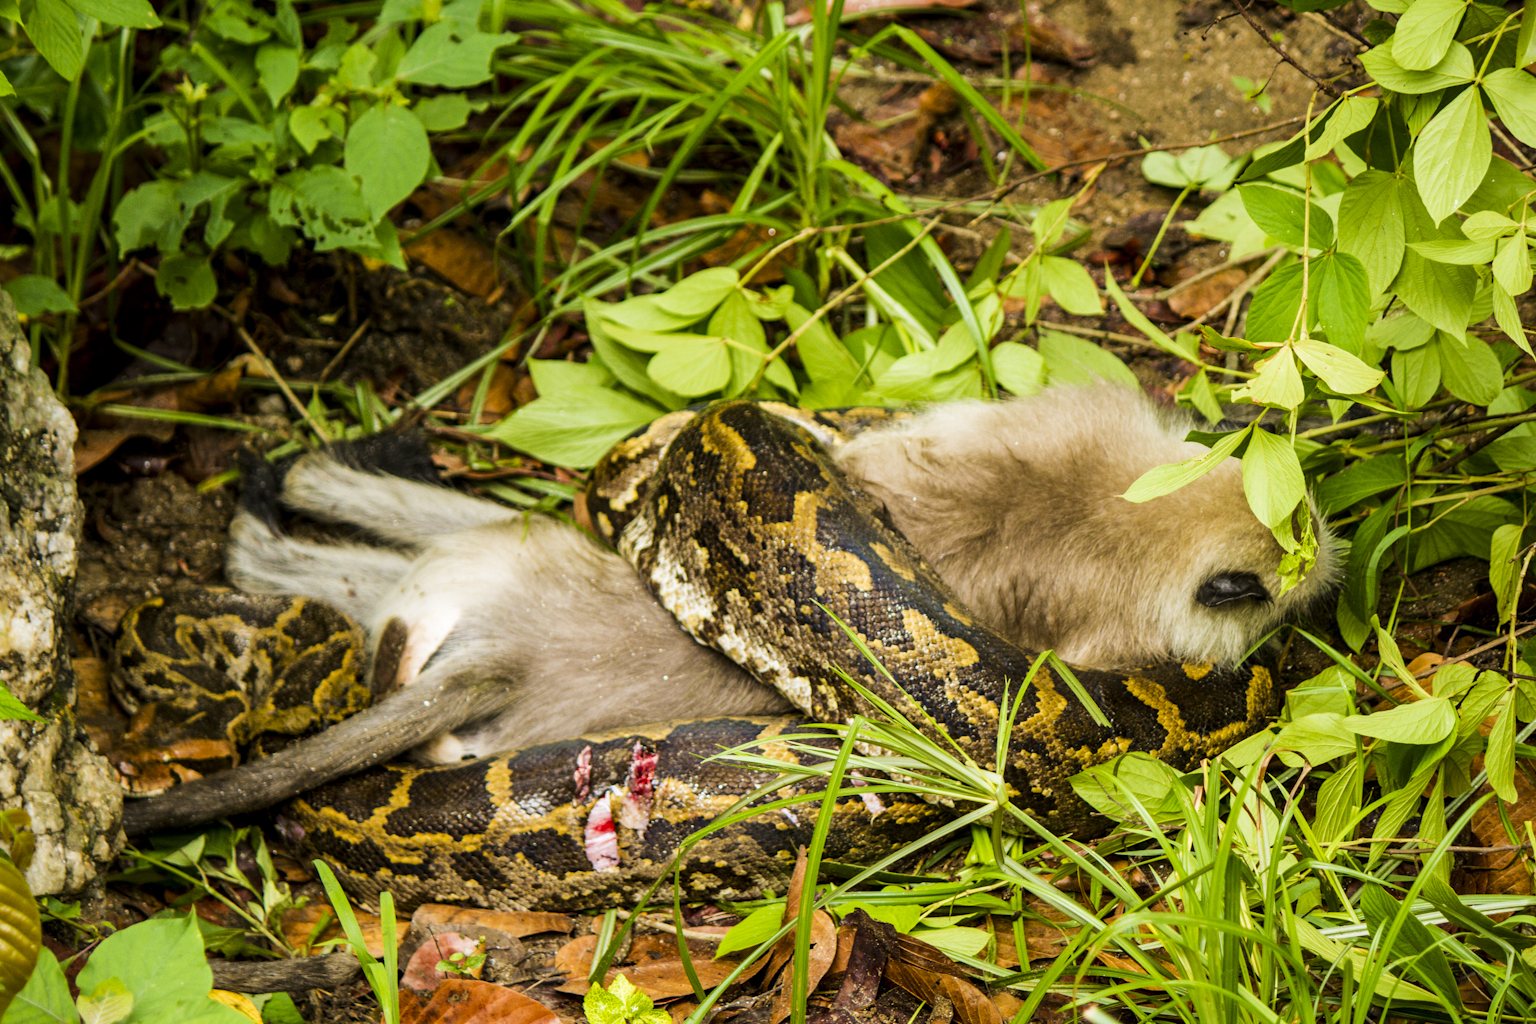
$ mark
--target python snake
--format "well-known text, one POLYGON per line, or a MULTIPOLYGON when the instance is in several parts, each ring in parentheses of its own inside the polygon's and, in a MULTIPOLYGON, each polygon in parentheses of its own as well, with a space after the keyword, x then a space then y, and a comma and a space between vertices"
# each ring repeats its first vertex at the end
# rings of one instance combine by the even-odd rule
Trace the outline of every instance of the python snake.
MULTIPOLYGON (((1000 708, 1029 673, 1035 658, 974 619, 871 499, 850 486, 824 448, 842 426, 837 417, 747 401, 728 401, 697 412, 672 413, 612 450, 593 472, 585 503, 594 528, 630 561, 660 602, 695 639, 726 654, 818 722, 843 722, 872 708, 838 673, 845 673, 914 721, 945 733, 983 766, 993 761, 1000 708)), ((283 812, 294 834, 333 864, 349 889, 365 900, 388 888, 404 906, 435 899, 509 908, 588 909, 631 900, 663 872, 680 841, 770 776, 704 759, 722 748, 757 741, 779 759, 795 757, 777 737, 794 728, 792 719, 721 719, 666 723, 628 735, 577 739, 443 768, 385 766, 327 785, 292 801, 283 812)), ((1001 771, 1016 804, 1056 833, 1088 838, 1104 829, 1068 784, 1073 774, 1127 751, 1145 751, 1183 770, 1257 730, 1274 711, 1279 694, 1267 667, 1251 662, 1232 669, 1165 663, 1126 673, 1079 670, 1076 679, 1110 724, 1098 725, 1056 668, 1042 664, 1022 698, 1001 771)), ((783 885, 811 825, 791 812, 771 812, 713 834, 693 847, 680 874, 685 898, 740 898, 783 885)), ((831 860, 866 863, 937 827, 951 812, 916 800, 866 798, 840 800, 825 855, 831 860)))

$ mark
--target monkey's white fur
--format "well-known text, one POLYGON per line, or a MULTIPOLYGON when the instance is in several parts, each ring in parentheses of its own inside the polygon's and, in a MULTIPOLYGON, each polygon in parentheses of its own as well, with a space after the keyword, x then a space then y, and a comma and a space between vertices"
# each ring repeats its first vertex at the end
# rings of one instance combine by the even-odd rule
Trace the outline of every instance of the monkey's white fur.
MULTIPOLYGON (((1182 439, 1191 424, 1129 388, 1057 388, 1005 403, 957 402, 860 436, 836 453, 852 480, 884 502, 893 520, 975 613, 1024 647, 1053 648, 1070 662, 1109 669, 1164 658, 1232 662, 1282 619, 1302 612, 1332 586, 1335 559, 1325 536, 1318 565, 1301 585, 1273 602, 1248 598, 1212 608, 1195 601, 1202 583, 1222 573, 1253 573, 1271 595, 1279 592, 1280 547, 1247 507, 1236 459, 1172 495, 1138 505, 1118 497, 1145 470, 1207 451, 1182 439)), ((416 757, 441 763, 584 733, 679 718, 780 713, 789 705, 722 656, 694 642, 655 601, 626 562, 565 524, 426 484, 359 471, 318 452, 301 458, 284 481, 283 503, 318 518, 359 526, 399 548, 304 542, 276 534, 244 511, 231 527, 228 575, 247 592, 310 595, 349 612, 367 627, 375 651, 393 622, 405 628, 390 705, 418 694, 427 707, 441 700, 439 734, 415 750, 416 757)), ((365 762, 360 755, 326 762, 328 778, 365 762)), ((392 752, 431 735, 419 721, 392 752)))

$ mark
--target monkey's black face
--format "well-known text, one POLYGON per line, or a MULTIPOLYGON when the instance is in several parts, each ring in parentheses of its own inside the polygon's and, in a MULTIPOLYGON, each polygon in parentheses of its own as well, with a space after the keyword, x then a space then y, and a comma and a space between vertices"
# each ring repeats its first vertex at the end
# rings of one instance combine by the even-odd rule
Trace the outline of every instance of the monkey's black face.
POLYGON ((1273 599, 1257 576, 1251 572, 1219 573, 1199 585, 1195 597, 1197 602, 1207 607, 1216 607, 1248 599, 1252 599, 1267 603, 1273 599))

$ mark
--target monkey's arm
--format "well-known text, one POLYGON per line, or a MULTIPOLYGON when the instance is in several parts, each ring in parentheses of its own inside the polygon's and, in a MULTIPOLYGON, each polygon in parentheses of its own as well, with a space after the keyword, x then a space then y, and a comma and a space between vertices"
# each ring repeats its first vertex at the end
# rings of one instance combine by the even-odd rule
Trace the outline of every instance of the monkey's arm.
POLYGON ((210 819, 261 809, 347 774, 375 765, 446 731, 498 713, 513 703, 515 687, 512 679, 487 675, 483 664, 477 669, 468 659, 450 658, 443 664, 430 666, 416 681, 367 710, 306 741, 232 770, 178 786, 168 793, 147 800, 126 802, 124 809, 124 829, 129 836, 166 829, 187 827, 210 819))

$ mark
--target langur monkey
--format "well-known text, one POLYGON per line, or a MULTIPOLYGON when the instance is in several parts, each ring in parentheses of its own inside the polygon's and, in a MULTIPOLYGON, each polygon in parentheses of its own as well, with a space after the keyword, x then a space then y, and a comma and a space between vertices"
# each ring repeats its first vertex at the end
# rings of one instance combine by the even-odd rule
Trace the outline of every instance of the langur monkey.
MULTIPOLYGON (((177 787, 173 796, 124 809, 130 834, 259 808, 409 750, 418 761, 445 763, 581 734, 669 719, 782 713, 792 710, 784 698, 682 631, 624 560, 563 521, 523 513, 440 486, 420 447, 403 460, 400 439, 304 454, 278 484, 271 470, 265 518, 260 473, 231 529, 227 573, 246 592, 313 596, 353 616, 369 631, 377 704, 304 743, 226 773, 177 787), (352 525, 388 545, 297 541, 276 526, 275 501, 320 520, 352 525)), ((1053 649, 1069 663, 1108 670, 1164 659, 1234 663, 1280 622, 1304 613, 1332 588, 1336 558, 1315 511, 1320 559, 1301 584, 1283 593, 1278 572, 1283 550, 1246 504, 1238 459, 1230 459, 1175 493, 1139 505, 1120 497, 1145 471, 1208 451, 1185 438, 1192 421, 1132 388, 1103 385, 1050 388, 1033 397, 944 404, 858 435, 834 453, 853 485, 869 493, 976 616, 1025 649, 1053 649)))

